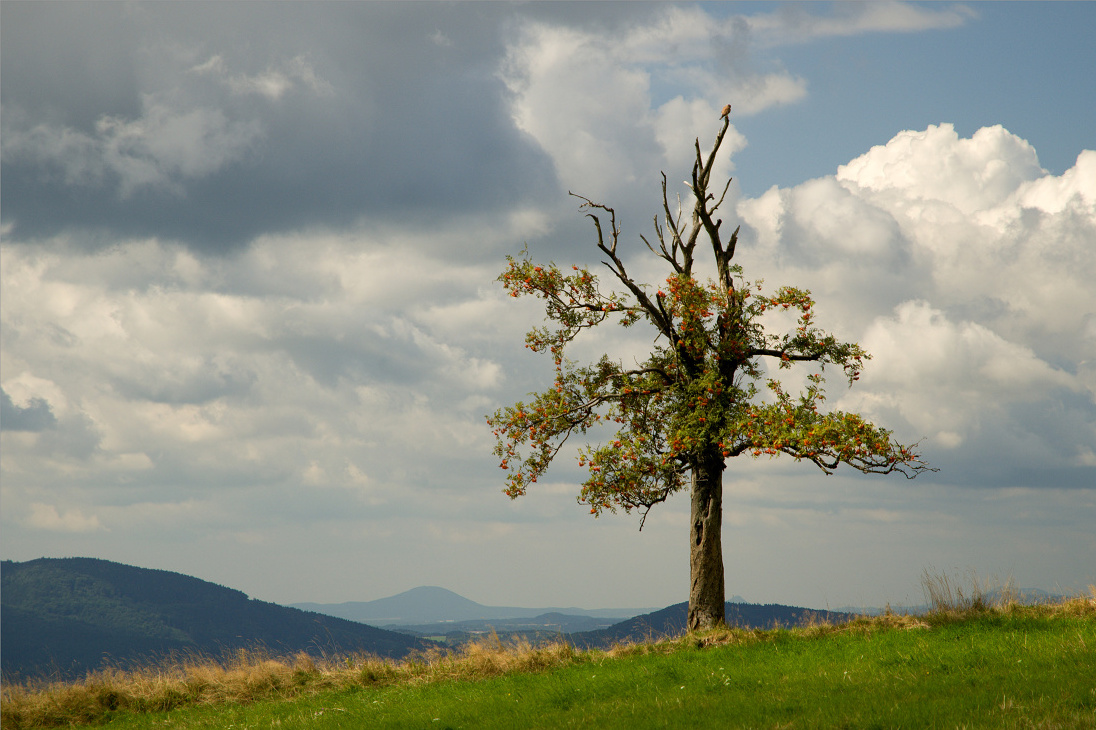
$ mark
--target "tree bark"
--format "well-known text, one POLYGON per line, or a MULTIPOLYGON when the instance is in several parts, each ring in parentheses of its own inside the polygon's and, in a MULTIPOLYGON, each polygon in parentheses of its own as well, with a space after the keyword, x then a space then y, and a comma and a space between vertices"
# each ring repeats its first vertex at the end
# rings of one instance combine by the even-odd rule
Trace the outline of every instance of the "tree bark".
POLYGON ((722 513, 722 476, 724 461, 718 450, 700 455, 692 468, 690 547, 690 566, 691 580, 687 627, 689 631, 706 630, 725 623, 725 589, 724 568, 721 541, 722 513))

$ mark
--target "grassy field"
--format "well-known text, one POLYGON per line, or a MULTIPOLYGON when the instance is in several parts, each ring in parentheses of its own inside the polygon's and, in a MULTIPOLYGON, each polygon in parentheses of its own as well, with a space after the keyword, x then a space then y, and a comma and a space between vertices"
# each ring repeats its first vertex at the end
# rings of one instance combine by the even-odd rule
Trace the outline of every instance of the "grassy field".
POLYGON ((1096 728, 1096 589, 1093 595, 1054 605, 988 607, 978 602, 917 617, 885 616, 842 625, 760 631, 724 629, 665 642, 585 652, 562 645, 544 647, 483 644, 398 665, 360 659, 343 659, 318 666, 306 657, 282 661, 243 656, 228 664, 200 663, 126 673, 100 674, 78 684, 4 688, 2 727, 9 729, 107 723, 113 728, 667 728, 692 727, 795 728, 1096 728))

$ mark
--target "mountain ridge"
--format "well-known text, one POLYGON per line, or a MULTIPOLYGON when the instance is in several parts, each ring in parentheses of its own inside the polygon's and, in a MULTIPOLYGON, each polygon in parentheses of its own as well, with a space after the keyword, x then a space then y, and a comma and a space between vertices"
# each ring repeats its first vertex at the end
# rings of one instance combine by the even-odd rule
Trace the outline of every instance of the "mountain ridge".
MULTIPOLYGON (((147 664, 165 656, 220 655, 242 649, 264 649, 275 655, 366 653, 395 660, 438 645, 423 638, 444 635, 452 647, 488 630, 537 640, 561 638, 581 647, 607 647, 619 642, 637 642, 684 632, 688 604, 681 603, 660 609, 618 609, 538 608, 485 606, 439 586, 422 586, 375 601, 336 604, 300 603, 286 607, 250 598, 244 592, 178 573, 136 567, 93 558, 42 558, 22 563, 0 561, 2 672, 6 681, 47 675, 68 680, 105 665, 147 664), (362 622, 384 622, 392 631, 362 622)), ((750 604, 735 596, 725 605, 728 624, 751 628, 797 625, 813 621, 842 621, 865 612, 826 611, 773 604, 750 604)))
POLYGON ((623 620, 643 613, 660 610, 656 607, 634 608, 586 609, 575 607, 523 607, 489 606, 468 599, 448 589, 436 586, 420 586, 395 595, 370 601, 351 601, 339 603, 323 603, 305 602, 288 604, 292 607, 379 626, 400 625, 424 625, 438 623, 500 619, 532 618, 549 613, 623 620))
POLYGON ((274 654, 367 653, 396 660, 434 645, 418 638, 343 619, 252 599, 240 591, 170 571, 148 569, 92 558, 42 558, 21 563, 0 561, 0 642, 3 648, 0 665, 5 680, 48 675, 64 679, 75 678, 106 664, 123 665, 153 661, 163 656, 196 655, 217 656, 240 649, 264 649, 274 654))

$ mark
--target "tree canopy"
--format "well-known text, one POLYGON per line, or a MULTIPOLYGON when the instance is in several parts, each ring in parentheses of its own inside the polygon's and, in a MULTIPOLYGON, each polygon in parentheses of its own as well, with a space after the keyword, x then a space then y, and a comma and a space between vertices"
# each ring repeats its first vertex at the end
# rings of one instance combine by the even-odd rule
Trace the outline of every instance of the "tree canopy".
POLYGON ((513 297, 534 296, 544 301, 546 325, 533 327, 526 336, 526 348, 552 356, 555 381, 547 388, 488 417, 501 467, 508 472, 505 493, 516 499, 537 482, 573 435, 583 436, 600 425, 616 428, 613 438, 578 447, 578 463, 588 471, 577 498, 596 516, 607 510, 641 511, 642 524, 650 508, 689 486, 692 492, 691 564, 690 629, 701 628, 723 621, 723 572, 720 542, 722 475, 727 460, 739 456, 774 457, 782 454, 812 462, 828 475, 842 463, 865 473, 901 473, 910 478, 929 468, 914 446, 898 444, 891 432, 854 413, 824 410, 826 374, 836 370, 852 386, 870 356, 857 343, 841 341, 819 328, 810 292, 787 285, 766 294, 762 282, 746 280, 741 266, 733 262, 740 229, 725 237, 716 214, 725 201, 730 179, 717 196, 708 190, 713 167, 730 120, 725 117, 711 149, 705 156, 697 139, 689 188, 693 202, 688 219, 679 204, 671 206, 665 173, 662 177, 662 209, 654 218, 654 240, 639 236, 647 249, 665 263, 668 277, 656 284, 639 283, 628 272, 619 252, 620 233, 614 208, 573 193, 596 230, 596 244, 612 277, 607 287, 587 267, 535 263, 527 251, 510 258, 499 280, 513 297), (581 333, 614 320, 625 327, 645 325, 653 330, 654 342, 645 360, 628 365, 605 354, 595 362, 578 363, 567 358, 567 348, 581 333), (765 365, 766 360, 782 371, 799 364, 815 364, 801 392, 793 395, 765 365), (695 263, 708 247, 715 277, 702 281, 695 263), (772 332, 774 311, 795 316, 789 328, 772 332))

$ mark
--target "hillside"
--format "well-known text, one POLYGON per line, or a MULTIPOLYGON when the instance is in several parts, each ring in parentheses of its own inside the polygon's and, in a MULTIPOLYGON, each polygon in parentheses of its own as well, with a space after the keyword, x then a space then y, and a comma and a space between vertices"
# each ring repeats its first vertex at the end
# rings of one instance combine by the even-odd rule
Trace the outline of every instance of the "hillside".
MULTIPOLYGON (((604 619, 570 614, 548 613, 529 618, 487 619, 454 621, 416 625, 388 625, 391 630, 418 636, 443 637, 450 646, 458 646, 487 632, 494 631, 506 638, 520 638, 536 643, 556 641, 563 637, 579 648, 607 648, 619 643, 631 643, 676 636, 684 633, 688 603, 681 603, 666 608, 625 619, 604 619)), ((751 629, 801 626, 820 621, 837 622, 849 620, 860 613, 821 611, 777 604, 763 605, 745 603, 738 595, 725 605, 728 624, 733 627, 751 629)))
POLYGON ((721 628, 675 640, 580 652, 563 641, 546 647, 520 643, 509 647, 493 640, 403 663, 376 660, 238 661, 112 674, 95 682, 3 687, 0 720, 6 730, 105 725, 122 730, 156 727, 272 727, 307 730, 358 728, 590 728, 873 727, 1093 728, 1096 712, 1092 689, 1096 684, 1096 588, 1092 598, 1078 597, 1059 604, 989 606, 980 598, 967 609, 934 604, 933 612, 917 617, 889 614, 843 624, 763 631, 721 628))
POLYGON ((77 677, 105 662, 125 664, 175 652, 217 655, 240 648, 264 647, 274 654, 360 652, 397 659, 428 645, 416 638, 333 617, 247 598, 244 593, 173 572, 144 569, 92 558, 41 559, 20 563, 0 562, 0 668, 5 678, 31 677, 47 674, 62 678, 77 677))
MULTIPOLYGON (((575 646, 582 648, 608 648, 615 644, 647 641, 676 636, 685 633, 688 604, 683 602, 652 613, 636 616, 603 629, 570 634, 568 638, 575 646)), ((727 624, 732 627, 758 629, 804 626, 814 622, 844 622, 854 618, 853 614, 823 611, 774 604, 764 605, 727 602, 725 606, 727 624)))

